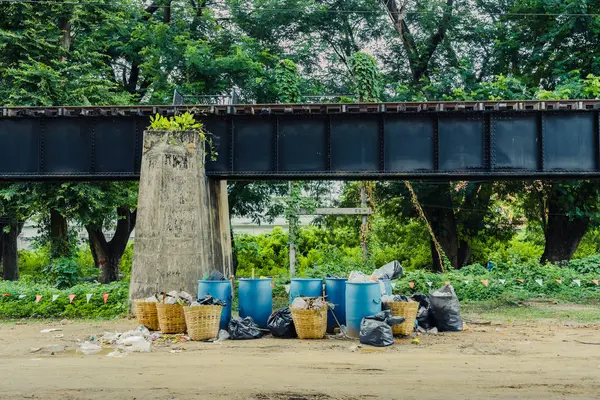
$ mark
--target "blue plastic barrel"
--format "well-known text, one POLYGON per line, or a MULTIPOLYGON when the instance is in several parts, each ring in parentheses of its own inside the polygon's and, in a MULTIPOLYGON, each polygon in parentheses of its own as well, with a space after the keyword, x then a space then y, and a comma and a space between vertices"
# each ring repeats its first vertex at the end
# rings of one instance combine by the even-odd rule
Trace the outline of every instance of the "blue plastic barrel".
POLYGON ((209 295, 226 303, 226 305, 223 309, 220 322, 220 329, 224 329, 227 330, 231 317, 232 309, 231 305, 232 301, 232 297, 231 282, 227 280, 223 281, 218 281, 198 280, 198 299, 202 299, 204 296, 209 295))
POLYGON ((271 278, 267 279, 240 279, 238 290, 239 314, 242 319, 249 316, 257 323, 260 328, 266 329, 268 319, 272 312, 272 293, 271 278))
POLYGON ((369 316, 376 314, 382 310, 381 297, 381 291, 379 282, 346 282, 346 319, 348 332, 348 336, 355 338, 359 338, 360 329, 360 325, 363 318, 369 316))
POLYGON ((342 325, 346 325, 346 286, 347 278, 326 278, 325 282, 326 288, 326 298, 329 303, 333 303, 335 307, 333 310, 328 312, 327 329, 328 333, 333 333, 334 329, 339 326, 336 320, 342 325))
POLYGON ((379 279, 384 283, 385 287, 385 294, 391 297, 393 288, 392 289, 391 280, 389 279, 379 279))
POLYGON ((297 278, 291 279, 290 292, 290 304, 294 298, 299 297, 318 297, 322 296, 323 292, 322 283, 323 285, 322 279, 297 278))

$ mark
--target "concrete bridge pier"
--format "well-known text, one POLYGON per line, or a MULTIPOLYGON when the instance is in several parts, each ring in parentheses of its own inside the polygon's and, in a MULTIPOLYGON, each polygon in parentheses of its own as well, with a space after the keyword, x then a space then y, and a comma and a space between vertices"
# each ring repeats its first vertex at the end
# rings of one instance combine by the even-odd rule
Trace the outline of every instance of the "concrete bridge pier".
POLYGON ((232 273, 232 256, 226 181, 209 179, 205 174, 205 153, 204 144, 197 132, 146 131, 144 137, 134 253, 130 287, 130 300, 144 298, 156 293, 182 289, 195 296, 197 292, 197 281, 213 268, 220 271, 228 278, 232 273))

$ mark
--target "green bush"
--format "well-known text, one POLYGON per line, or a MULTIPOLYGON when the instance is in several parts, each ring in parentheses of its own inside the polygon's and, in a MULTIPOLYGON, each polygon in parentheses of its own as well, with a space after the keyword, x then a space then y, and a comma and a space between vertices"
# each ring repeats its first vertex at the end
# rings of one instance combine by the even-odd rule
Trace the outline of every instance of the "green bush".
POLYGON ((92 284, 88 283, 76 285, 66 290, 60 290, 50 285, 31 282, 27 280, 17 282, 0 281, 0 295, 6 294, 10 295, 0 297, 0 318, 26 318, 30 317, 37 318, 110 318, 125 315, 128 310, 128 283, 116 282, 108 285, 92 284), (70 293, 76 295, 72 304, 68 303, 70 293), (108 301, 104 305, 103 293, 109 293, 108 301), (36 304, 35 299, 38 294, 44 297, 36 304), (92 294, 91 300, 87 304, 86 293, 92 294), (52 303, 52 295, 60 296, 52 303), (26 296, 20 299, 19 295, 26 296))

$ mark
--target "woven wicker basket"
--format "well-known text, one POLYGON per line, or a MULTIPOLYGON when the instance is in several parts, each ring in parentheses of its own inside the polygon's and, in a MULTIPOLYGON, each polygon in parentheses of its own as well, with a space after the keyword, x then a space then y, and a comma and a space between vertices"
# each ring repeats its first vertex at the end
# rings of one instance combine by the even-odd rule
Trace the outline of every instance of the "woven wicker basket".
POLYGON ((327 325, 327 311, 328 307, 326 305, 318 310, 307 310, 291 309, 291 312, 294 324, 297 334, 300 339, 321 339, 325 337, 327 325))
POLYGON ((155 331, 159 330, 158 316, 157 311, 156 302, 147 302, 142 299, 140 300, 135 300, 134 302, 135 312, 136 318, 139 324, 146 326, 150 330, 155 331))
POLYGON ((186 330, 186 325, 183 307, 178 304, 169 304, 157 303, 156 305, 160 330, 164 333, 172 334, 177 333, 184 333, 186 330))
POLYGON ((384 304, 384 308, 391 310, 393 316, 400 316, 405 318, 405 322, 401 324, 392 326, 392 330, 394 335, 404 335, 406 336, 413 332, 415 322, 417 315, 419 304, 418 302, 388 302, 384 304))
POLYGON ((216 305, 200 305, 202 306, 184 307, 185 320, 187 327, 187 333, 191 340, 198 341, 216 338, 218 336, 220 320, 223 307, 216 305))

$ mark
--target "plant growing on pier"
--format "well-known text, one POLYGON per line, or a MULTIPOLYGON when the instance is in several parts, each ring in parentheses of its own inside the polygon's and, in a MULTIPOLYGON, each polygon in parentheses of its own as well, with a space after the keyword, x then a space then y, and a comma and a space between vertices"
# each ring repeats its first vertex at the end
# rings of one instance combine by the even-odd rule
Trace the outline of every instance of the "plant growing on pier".
MULTIPOLYGON (((165 131, 169 132, 184 131, 190 131, 197 132, 202 142, 208 143, 209 147, 209 151, 208 151, 211 161, 215 161, 218 155, 214 148, 208 132, 204 129, 204 125, 195 119, 194 115, 188 112, 183 113, 183 114, 168 118, 157 113, 155 117, 150 118, 151 123, 149 129, 157 131, 165 131)), ((174 144, 174 138, 169 135, 169 143, 174 144)))

